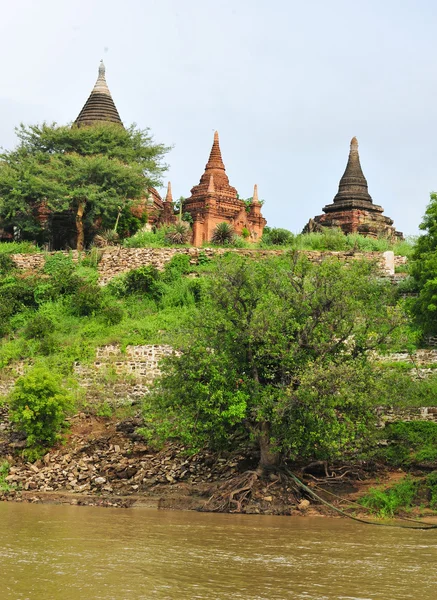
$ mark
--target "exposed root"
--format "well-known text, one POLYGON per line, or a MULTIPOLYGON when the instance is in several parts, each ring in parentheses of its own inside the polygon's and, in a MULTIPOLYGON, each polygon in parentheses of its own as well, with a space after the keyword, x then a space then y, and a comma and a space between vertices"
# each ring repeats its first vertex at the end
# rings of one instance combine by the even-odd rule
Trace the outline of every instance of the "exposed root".
POLYGON ((287 504, 297 504, 302 496, 293 481, 287 476, 282 473, 277 473, 275 480, 266 482, 259 473, 255 471, 246 471, 246 472, 228 480, 211 496, 200 510, 207 512, 217 512, 244 513, 251 502, 261 501, 271 487, 275 487, 282 488, 280 495, 285 498, 287 504))

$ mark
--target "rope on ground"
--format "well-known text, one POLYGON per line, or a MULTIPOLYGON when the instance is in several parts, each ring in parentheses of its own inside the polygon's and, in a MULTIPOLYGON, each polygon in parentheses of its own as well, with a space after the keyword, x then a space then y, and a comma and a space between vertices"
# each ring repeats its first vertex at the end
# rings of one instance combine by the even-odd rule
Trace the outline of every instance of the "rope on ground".
POLYGON ((392 523, 387 523, 367 520, 356 517, 349 514, 343 510, 333 505, 322 498, 295 476, 292 472, 285 468, 284 471, 300 488, 312 497, 333 510, 355 521, 365 524, 380 526, 422 530, 437 529, 437 524, 421 523, 423 524, 415 526, 392 523))

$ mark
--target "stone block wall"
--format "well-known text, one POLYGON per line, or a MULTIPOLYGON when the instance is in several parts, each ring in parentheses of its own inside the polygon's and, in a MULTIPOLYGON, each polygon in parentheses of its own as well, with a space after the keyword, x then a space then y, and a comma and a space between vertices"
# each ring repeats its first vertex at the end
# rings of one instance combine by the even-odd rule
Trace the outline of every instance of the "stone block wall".
MULTIPOLYGON (((98 267, 100 283, 105 284, 111 279, 116 276, 142 266, 152 265, 160 270, 177 254, 187 254, 193 264, 198 264, 200 254, 210 258, 231 252, 260 259, 273 256, 280 256, 289 250, 236 249, 218 248, 124 248, 120 246, 102 248, 100 261, 98 267)), ((347 264, 354 260, 363 259, 377 262, 386 275, 394 275, 394 271, 396 262, 393 252, 357 252, 349 251, 345 252, 327 251, 300 251, 311 261, 317 263, 328 257, 335 257, 347 264)), ((46 254, 39 253, 37 254, 17 254, 11 256, 19 269, 36 271, 44 266, 46 254)), ((78 260, 79 253, 75 251, 63 253, 71 254, 74 260, 78 260)))

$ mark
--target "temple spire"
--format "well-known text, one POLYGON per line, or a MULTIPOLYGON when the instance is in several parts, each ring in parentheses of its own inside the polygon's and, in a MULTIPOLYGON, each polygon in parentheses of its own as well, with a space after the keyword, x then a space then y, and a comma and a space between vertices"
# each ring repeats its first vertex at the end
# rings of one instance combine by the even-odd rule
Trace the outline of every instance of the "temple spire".
POLYGON ((257 183, 256 185, 255 183, 254 188, 252 202, 252 204, 259 204, 258 191, 257 183))
POLYGON ((213 144, 211 150, 208 162, 205 168, 207 170, 215 169, 219 169, 225 171, 225 167, 222 159, 220 147, 219 142, 219 136, 217 131, 215 131, 214 136, 213 144))
POLYGON ((212 174, 211 174, 208 186, 208 190, 206 191, 210 194, 213 194, 215 191, 214 179, 212 174))
POLYGON ((166 202, 173 202, 172 190, 171 186, 171 182, 169 181, 168 183, 166 196, 165 199, 166 202))
POLYGON ((350 144, 350 150, 347 165, 344 173, 339 183, 339 190, 334 199, 334 203, 343 203, 346 201, 356 201, 372 203, 372 199, 368 192, 368 188, 367 181, 364 175, 361 167, 358 149, 358 142, 356 137, 353 137, 350 144))
POLYGON ((81 111, 74 124, 77 126, 86 126, 95 124, 101 122, 122 124, 119 114, 113 100, 106 81, 105 72, 105 65, 101 60, 98 71, 98 77, 96 82, 87 101, 81 111))

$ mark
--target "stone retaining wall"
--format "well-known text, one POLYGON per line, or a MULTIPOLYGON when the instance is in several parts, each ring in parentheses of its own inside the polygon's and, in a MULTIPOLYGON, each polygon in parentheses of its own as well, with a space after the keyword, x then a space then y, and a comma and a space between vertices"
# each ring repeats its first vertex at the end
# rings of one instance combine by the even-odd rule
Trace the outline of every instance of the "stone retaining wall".
MULTIPOLYGON (((160 270, 177 254, 184 254, 189 256, 192 263, 197 265, 200 256, 210 258, 229 252, 234 252, 240 255, 261 258, 281 255, 290 250, 235 249, 219 248, 124 248, 120 246, 102 248, 100 261, 98 267, 100 283, 104 284, 116 276, 142 266, 152 265, 160 270)), ((302 251, 311 261, 316 263, 328 257, 335 257, 347 263, 359 259, 364 259, 377 262, 386 275, 394 275, 395 265, 395 258, 392 251, 382 252, 357 252, 349 251, 345 252, 325 251, 302 251)), ((13 260, 20 269, 33 271, 43 268, 46 256, 56 254, 52 253, 24 254, 17 254, 11 255, 13 260)), ((76 251, 62 253, 73 256, 73 260, 77 261, 80 254, 76 251)))

